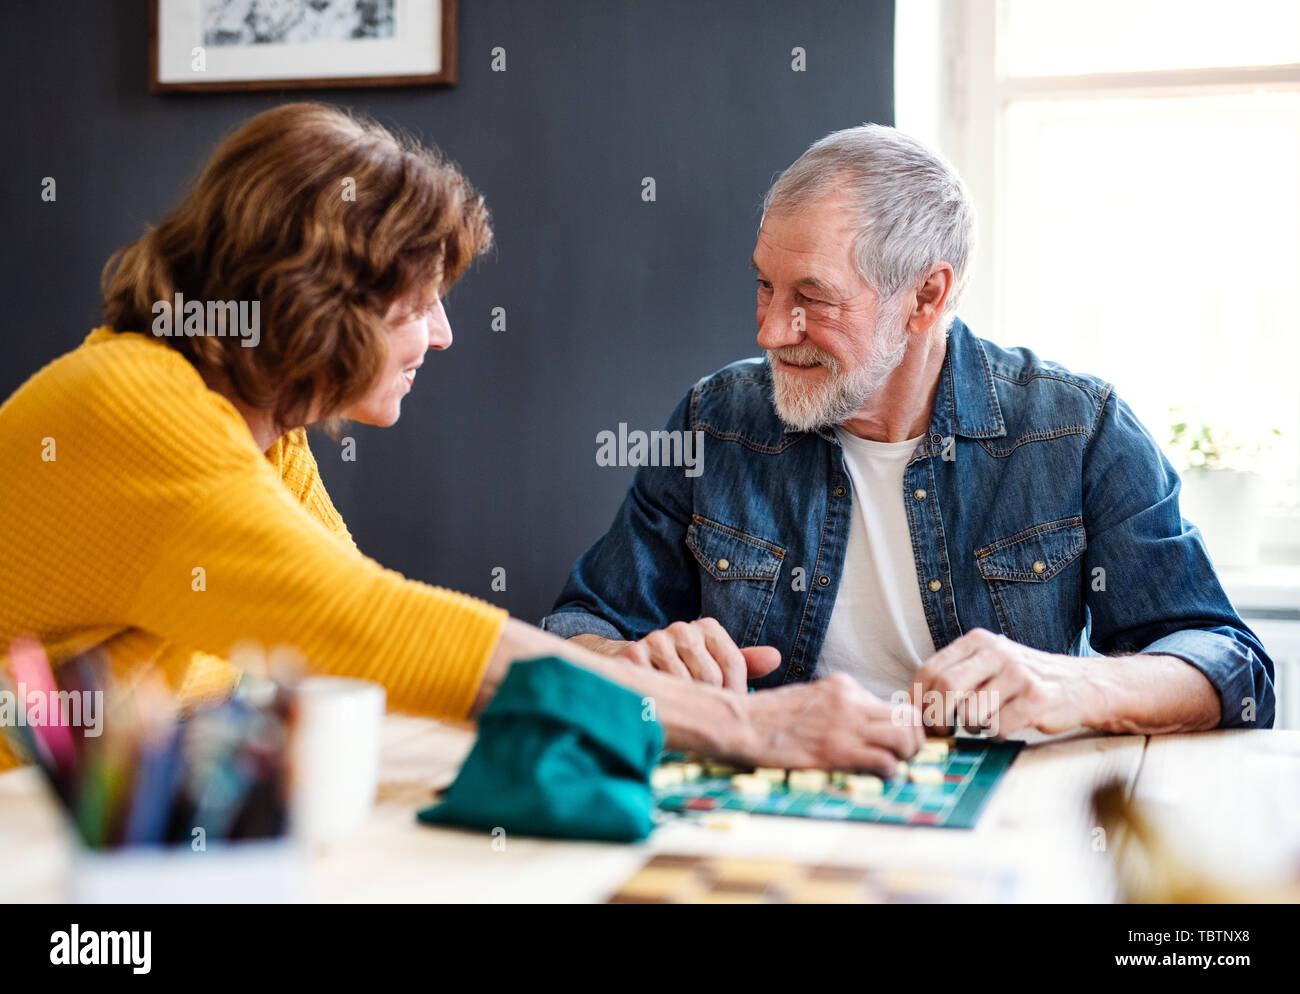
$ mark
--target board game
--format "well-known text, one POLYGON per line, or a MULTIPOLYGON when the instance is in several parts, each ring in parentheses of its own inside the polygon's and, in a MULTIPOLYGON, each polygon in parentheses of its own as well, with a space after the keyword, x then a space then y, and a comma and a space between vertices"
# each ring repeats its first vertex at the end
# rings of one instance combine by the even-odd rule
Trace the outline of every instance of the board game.
POLYGON ((895 776, 890 779, 808 770, 746 769, 679 754, 666 754, 650 780, 658 808, 666 812, 729 812, 966 829, 973 828, 996 786, 1024 743, 1000 742, 976 738, 932 739, 911 763, 900 763, 895 776))
POLYGON ((1009 901, 1014 895, 1014 879, 1006 873, 980 873, 969 870, 947 871, 926 867, 867 868, 846 866, 801 864, 782 860, 734 859, 695 854, 658 853, 605 901, 611 904, 700 904, 725 903, 795 904, 918 903, 992 903, 1009 901))

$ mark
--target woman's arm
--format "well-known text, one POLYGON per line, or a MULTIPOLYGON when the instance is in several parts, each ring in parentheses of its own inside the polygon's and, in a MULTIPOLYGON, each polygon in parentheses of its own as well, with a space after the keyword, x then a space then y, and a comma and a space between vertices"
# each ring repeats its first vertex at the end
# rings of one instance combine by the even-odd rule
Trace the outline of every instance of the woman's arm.
POLYGON ((240 639, 294 646, 318 671, 366 678, 384 685, 394 709, 457 719, 483 709, 514 660, 554 654, 589 668, 651 699, 669 745, 772 765, 859 767, 891 772, 898 757, 914 753, 924 735, 915 714, 897 713, 848 679, 833 679, 746 695, 699 685, 600 656, 520 622, 485 601, 408 579, 366 557, 335 534, 288 491, 274 468, 231 426, 229 433, 184 431, 165 417, 165 380, 148 397, 163 410, 123 450, 132 454, 128 465, 108 483, 118 484, 113 494, 96 493, 94 501, 110 500, 119 521, 142 526, 120 528, 119 575, 131 577, 122 621, 187 648, 226 656, 240 639))
POLYGON ((744 695, 671 676, 596 653, 514 619, 508 620, 490 657, 472 709, 475 716, 487 705, 513 661, 545 655, 559 656, 644 695, 653 706, 670 748, 696 750, 712 755, 741 759, 760 765, 825 768, 862 768, 892 775, 899 760, 913 756, 924 740, 924 730, 916 708, 892 708, 844 676, 744 695))

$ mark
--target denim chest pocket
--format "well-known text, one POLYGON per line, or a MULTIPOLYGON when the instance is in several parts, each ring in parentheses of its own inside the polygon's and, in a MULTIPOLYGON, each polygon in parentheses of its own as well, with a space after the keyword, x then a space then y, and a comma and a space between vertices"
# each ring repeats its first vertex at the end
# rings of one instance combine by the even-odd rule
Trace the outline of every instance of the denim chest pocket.
POLYGON ((701 616, 716 618, 740 646, 755 645, 767 614, 785 555, 785 548, 696 514, 688 528, 685 542, 700 566, 701 600, 701 616))
POLYGON ((1073 646, 1083 625, 1083 608, 1080 558, 1088 545, 1082 518, 1075 517, 1037 525, 975 550, 976 563, 990 593, 1003 633, 1015 641, 1050 652, 1065 653, 1073 646))

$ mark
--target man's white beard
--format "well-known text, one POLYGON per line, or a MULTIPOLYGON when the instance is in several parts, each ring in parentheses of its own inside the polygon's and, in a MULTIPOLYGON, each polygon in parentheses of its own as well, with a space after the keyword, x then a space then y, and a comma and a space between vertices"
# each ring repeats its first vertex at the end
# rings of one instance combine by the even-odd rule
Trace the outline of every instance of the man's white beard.
POLYGON ((772 373, 776 409, 783 422, 793 430, 810 431, 842 424, 857 412, 901 363, 906 353, 908 336, 899 304, 888 302, 882 306, 877 321, 872 352, 862 367, 850 376, 845 376, 838 359, 808 343, 778 350, 766 350, 772 373), (802 374, 786 373, 777 365, 778 358, 797 364, 821 363, 829 372, 821 385, 802 383, 798 379, 802 374))

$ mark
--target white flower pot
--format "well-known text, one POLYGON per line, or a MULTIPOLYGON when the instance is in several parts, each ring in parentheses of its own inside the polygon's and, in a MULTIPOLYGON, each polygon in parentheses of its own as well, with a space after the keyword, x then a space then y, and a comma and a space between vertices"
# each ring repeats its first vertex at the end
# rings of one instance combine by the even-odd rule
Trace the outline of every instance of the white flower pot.
POLYGON ((1182 516, 1201 530, 1216 568, 1247 567, 1258 565, 1261 540, 1261 482, 1258 473, 1226 469, 1190 468, 1182 474, 1183 486, 1179 503, 1182 516))

